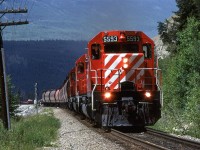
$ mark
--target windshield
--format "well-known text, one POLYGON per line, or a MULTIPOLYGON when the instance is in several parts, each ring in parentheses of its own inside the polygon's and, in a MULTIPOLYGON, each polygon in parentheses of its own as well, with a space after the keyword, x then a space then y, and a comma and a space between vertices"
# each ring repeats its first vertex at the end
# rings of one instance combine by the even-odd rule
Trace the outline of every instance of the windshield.
POLYGON ((116 44, 111 43, 113 44, 106 44, 104 45, 104 49, 105 53, 138 53, 139 49, 138 50, 138 45, 136 44, 129 44, 125 43, 127 44, 115 43, 116 44))

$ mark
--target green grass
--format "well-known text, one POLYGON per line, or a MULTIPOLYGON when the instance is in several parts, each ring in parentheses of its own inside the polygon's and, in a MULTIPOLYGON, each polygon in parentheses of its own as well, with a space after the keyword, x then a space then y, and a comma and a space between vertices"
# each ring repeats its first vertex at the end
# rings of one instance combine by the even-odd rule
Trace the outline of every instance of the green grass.
POLYGON ((171 115, 171 112, 167 111, 165 112, 167 113, 163 113, 161 118, 152 128, 166 132, 175 134, 183 136, 186 135, 188 135, 195 138, 200 138, 200 126, 197 120, 191 121, 193 120, 187 121, 186 118, 184 116, 178 115, 176 114, 181 114, 181 112, 178 112, 177 109, 175 115, 171 115))
POLYGON ((60 125, 60 124, 59 120, 55 118, 52 114, 53 113, 46 113, 48 114, 43 114, 29 117, 27 118, 23 118, 19 121, 18 122, 14 121, 13 120, 11 125, 12 127, 10 131, 8 131, 3 129, 2 122, 0 125, 0 150, 31 150, 39 147, 48 146, 52 146, 51 142, 55 141, 57 137, 57 130, 59 129, 60 125))

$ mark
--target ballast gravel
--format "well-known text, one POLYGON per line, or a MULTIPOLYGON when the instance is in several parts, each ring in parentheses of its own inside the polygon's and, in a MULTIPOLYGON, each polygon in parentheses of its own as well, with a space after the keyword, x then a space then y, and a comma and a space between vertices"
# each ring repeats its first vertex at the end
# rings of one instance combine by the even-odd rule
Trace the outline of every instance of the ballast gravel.
POLYGON ((70 114, 65 111, 65 110, 58 108, 53 108, 53 110, 55 117, 59 119, 61 123, 61 126, 59 130, 58 137, 59 135, 58 140, 54 143, 52 143, 54 147, 46 147, 42 149, 49 150, 122 150, 126 149, 124 148, 118 144, 108 139, 97 133, 81 123, 74 117, 70 114))

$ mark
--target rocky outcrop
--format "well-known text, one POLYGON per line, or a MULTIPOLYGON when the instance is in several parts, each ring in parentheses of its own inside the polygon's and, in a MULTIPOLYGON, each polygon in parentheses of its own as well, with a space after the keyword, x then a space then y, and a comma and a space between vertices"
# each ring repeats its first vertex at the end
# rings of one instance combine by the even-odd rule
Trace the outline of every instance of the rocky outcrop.
POLYGON ((157 36, 153 38, 153 40, 155 44, 155 53, 158 59, 163 59, 168 56, 169 56, 170 53, 167 51, 166 52, 167 46, 165 46, 160 38, 160 35, 157 35, 157 36))

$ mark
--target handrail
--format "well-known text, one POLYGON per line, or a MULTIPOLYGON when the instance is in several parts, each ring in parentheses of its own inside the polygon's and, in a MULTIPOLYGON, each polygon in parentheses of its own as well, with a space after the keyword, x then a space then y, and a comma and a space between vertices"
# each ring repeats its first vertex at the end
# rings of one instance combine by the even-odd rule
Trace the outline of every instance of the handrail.
MULTIPOLYGON (((161 69, 157 68, 134 68, 129 70, 137 70, 135 71, 140 70, 155 70, 156 72, 155 76, 156 78, 156 84, 161 92, 161 86, 159 85, 161 85, 159 81, 159 78, 158 71, 161 71, 161 69)), ((118 71, 118 73, 119 73, 121 69, 99 69, 95 70, 91 70, 91 71, 95 71, 96 73, 95 72, 95 77, 91 77, 96 79, 95 81, 96 83, 95 86, 97 83, 97 77, 98 79, 97 72, 100 71, 108 71, 106 70, 114 71, 118 71)), ((148 78, 147 76, 146 78, 148 78)))
MULTIPOLYGON (((154 87, 154 85, 157 85, 159 92, 160 90, 161 98, 161 104, 163 107, 163 96, 160 80, 161 80, 161 76, 159 76, 159 74, 161 70, 162 69, 156 68, 134 68, 129 70, 135 70, 135 72, 141 70, 153 70, 155 71, 154 74, 155 72, 154 76, 150 77, 151 76, 147 77, 143 77, 146 78, 151 78, 155 77, 155 80, 152 81, 152 84, 148 84, 153 86, 151 87, 154 87)), ((105 69, 101 68, 103 69, 91 70, 91 72, 95 72, 95 76, 92 76, 90 77, 95 79, 95 83, 94 86, 92 90, 91 101, 92 99, 92 111, 94 111, 97 109, 94 109, 94 92, 98 84, 98 78, 101 78, 99 77, 98 76, 98 71, 106 71, 108 70, 113 71, 117 71, 119 76, 120 76, 120 70, 122 69, 105 69)))
POLYGON ((64 85, 65 86, 64 88, 66 93, 66 95, 64 94, 65 100, 68 102, 68 93, 67 93, 67 86, 69 82, 69 80, 66 81, 66 84, 64 85), (66 85, 66 86, 65 85, 66 85))
POLYGON ((97 74, 97 70, 90 70, 95 72, 95 84, 92 90, 91 98, 92 104, 92 111, 96 111, 96 109, 94 109, 94 94, 93 94, 95 89, 97 85, 97 81, 98 75, 97 74))

